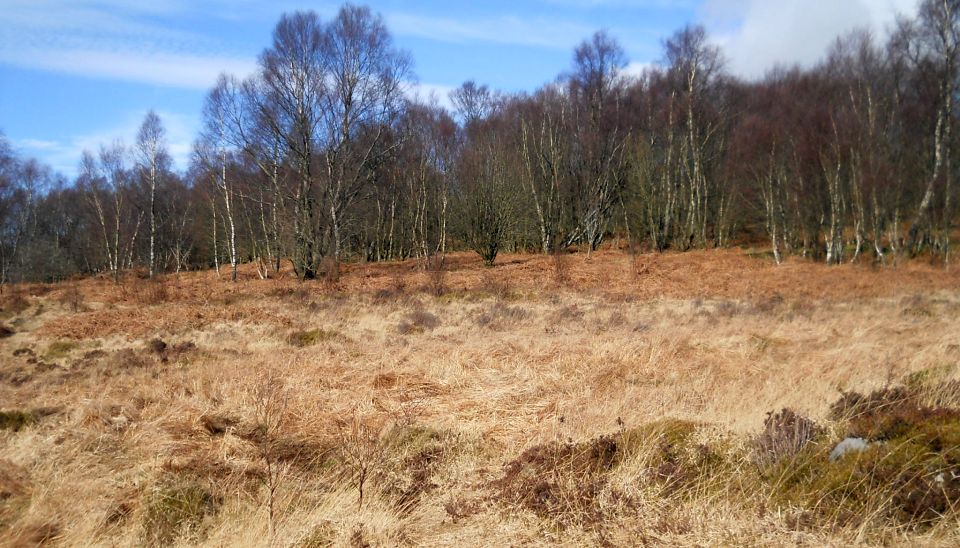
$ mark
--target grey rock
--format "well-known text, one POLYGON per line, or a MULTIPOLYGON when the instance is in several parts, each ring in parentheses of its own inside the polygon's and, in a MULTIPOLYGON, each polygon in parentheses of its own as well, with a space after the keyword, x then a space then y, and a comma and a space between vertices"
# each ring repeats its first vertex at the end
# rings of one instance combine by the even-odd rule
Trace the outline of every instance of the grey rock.
POLYGON ((871 444, 862 438, 847 437, 834 447, 829 456, 829 461, 834 462, 842 458, 849 453, 861 452, 867 449, 871 444))

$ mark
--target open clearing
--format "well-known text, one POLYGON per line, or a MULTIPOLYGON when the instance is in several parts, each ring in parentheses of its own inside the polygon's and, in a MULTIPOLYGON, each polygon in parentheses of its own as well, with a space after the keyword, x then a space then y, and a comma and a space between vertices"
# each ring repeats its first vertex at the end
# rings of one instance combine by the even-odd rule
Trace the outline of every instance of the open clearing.
POLYGON ((188 273, 154 282, 129 278, 119 288, 106 279, 26 286, 3 295, 0 323, 9 331, 0 341, 0 545, 172 544, 309 546, 462 545, 810 544, 955 544, 960 542, 960 414, 960 272, 913 262, 886 268, 820 265, 794 259, 779 267, 736 250, 635 256, 604 250, 591 258, 503 255, 490 270, 469 254, 450 255, 444 275, 420 271, 416 262, 348 266, 337 283, 258 280, 251 269, 234 285, 211 272, 188 273), (874 442, 865 451, 831 463, 827 453, 849 434, 874 442))

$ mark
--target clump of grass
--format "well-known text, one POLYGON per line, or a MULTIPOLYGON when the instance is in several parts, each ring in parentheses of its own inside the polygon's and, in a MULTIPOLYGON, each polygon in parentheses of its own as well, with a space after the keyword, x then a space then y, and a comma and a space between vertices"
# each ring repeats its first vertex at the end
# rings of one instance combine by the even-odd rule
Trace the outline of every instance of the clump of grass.
POLYGON ((399 465, 397 470, 384 490, 395 495, 398 507, 407 510, 418 504, 424 495, 435 490, 438 486, 433 480, 433 476, 444 456, 451 448, 450 443, 441 432, 431 428, 413 424, 393 426, 384 436, 383 443, 390 460, 396 461, 399 465))
POLYGON ((324 522, 313 527, 304 538, 303 538, 295 545, 299 548, 328 548, 336 545, 337 532, 331 523, 324 522))
POLYGON ((224 434, 228 431, 236 427, 239 422, 236 418, 227 415, 219 414, 206 414, 201 417, 200 422, 205 431, 212 436, 220 436, 224 434))
POLYGON ((56 341, 49 344, 46 351, 43 356, 45 360, 54 361, 66 358, 73 351, 79 348, 80 344, 75 341, 56 341))
POLYGON ((171 361, 176 361, 182 356, 196 349, 196 345, 189 341, 178 343, 171 345, 159 338, 155 338, 147 342, 147 350, 159 357, 162 363, 167 363, 171 361))
POLYGON ((778 293, 773 293, 775 294, 758 298, 752 301, 749 306, 750 312, 757 315, 772 315, 778 312, 784 303, 784 299, 782 295, 778 293))
POLYGON ((295 331, 289 335, 288 340, 289 344, 296 347, 301 348, 312 346, 320 343, 337 339, 340 335, 337 331, 318 328, 316 329, 295 331))
POLYGON ((499 329, 507 327, 517 322, 528 319, 531 315, 529 311, 519 306, 514 306, 508 305, 498 299, 497 301, 481 309, 475 316, 475 321, 479 326, 494 329, 499 329))
POLYGON ((902 315, 919 319, 934 317, 933 304, 929 298, 923 295, 918 294, 910 297, 906 297, 901 300, 902 310, 902 315))
POLYGON ((14 432, 18 432, 30 425, 34 424, 37 420, 36 414, 32 412, 19 410, 12 410, 8 411, 0 411, 0 430, 9 430, 14 432))
POLYGON ((38 522, 25 524, 10 530, 7 535, 0 536, 0 544, 7 546, 25 547, 44 546, 55 542, 62 534, 62 529, 60 525, 54 522, 38 522))
POLYGON ((0 324, 0 339, 5 338, 12 336, 15 332, 13 329, 3 324, 0 324))
POLYGON ((432 330, 440 325, 440 320, 436 315, 419 308, 407 314, 406 318, 398 325, 398 332, 405 335, 422 333, 428 330, 432 330))
POLYGON ((704 492, 725 486, 729 478, 720 473, 728 463, 726 455, 717 448, 697 440, 698 424, 690 421, 675 419, 664 419, 621 432, 622 443, 642 462, 647 481, 657 487, 660 496, 666 497, 683 494, 692 491, 704 492))
POLYGON ((131 348, 123 348, 114 352, 110 357, 108 361, 108 371, 115 371, 119 372, 124 370, 146 368, 155 365, 155 361, 149 357, 131 348))
POLYGON ((160 485, 148 493, 144 502, 144 513, 142 527, 142 541, 147 545, 167 546, 182 538, 196 538, 200 536, 204 519, 216 512, 219 502, 218 498, 206 488, 198 483, 182 480, 176 480, 160 485))
POLYGON ((610 482, 612 473, 628 462, 640 466, 640 478, 666 496, 706 489, 716 479, 724 461, 720 455, 705 445, 694 442, 697 424, 687 421, 668 419, 579 442, 555 442, 533 446, 506 465, 503 476, 492 483, 499 501, 508 505, 522 507, 561 526, 591 527, 609 523, 622 511, 632 507, 631 497, 610 482))

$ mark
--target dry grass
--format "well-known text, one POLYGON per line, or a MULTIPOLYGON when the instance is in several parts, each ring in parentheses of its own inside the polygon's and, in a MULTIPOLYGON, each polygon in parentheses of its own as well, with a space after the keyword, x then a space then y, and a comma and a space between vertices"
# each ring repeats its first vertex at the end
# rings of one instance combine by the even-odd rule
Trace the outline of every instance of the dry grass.
POLYGON ((0 428, 0 545, 162 544, 280 546, 381 545, 888 544, 955 545, 960 539, 952 475, 937 483, 937 473, 960 474, 957 407, 960 402, 960 274, 916 263, 889 269, 790 262, 779 267, 732 250, 637 256, 604 250, 590 258, 570 254, 558 269, 555 257, 503 256, 491 270, 466 253, 446 255, 440 292, 430 280, 419 286, 417 262, 343 266, 335 283, 299 283, 289 275, 264 281, 245 269, 237 285, 208 272, 171 276, 161 282, 91 280, 17 288, 1 310, 11 333, 0 340, 0 410, 8 427, 0 428), (860 458, 831 465, 825 454, 848 433, 886 439, 860 458), (263 395, 266 379, 282 387, 282 407, 263 395), (906 394, 886 411, 870 402, 893 400, 891 394, 906 394))

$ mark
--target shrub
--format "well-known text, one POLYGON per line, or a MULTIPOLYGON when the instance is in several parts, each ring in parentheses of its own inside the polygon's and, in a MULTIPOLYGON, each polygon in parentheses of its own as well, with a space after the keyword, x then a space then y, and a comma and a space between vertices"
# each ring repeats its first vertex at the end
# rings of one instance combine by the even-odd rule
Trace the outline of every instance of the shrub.
POLYGON ((59 300, 61 304, 69 308, 72 312, 76 313, 88 310, 85 304, 84 296, 76 283, 70 283, 66 288, 59 300))
POLYGON ((797 455, 803 448, 821 433, 821 428, 813 421, 788 408, 785 408, 778 412, 769 412, 764 422, 764 430, 755 441, 757 461, 761 464, 768 464, 797 455))
POLYGON ((553 266, 553 276, 555 284, 562 286, 570 282, 569 269, 569 256, 565 249, 563 249, 558 246, 551 251, 551 258, 553 266))
POLYGON ((29 301, 19 289, 15 289, 1 299, 0 300, 0 317, 10 317, 20 313, 28 309, 30 305, 29 301))
POLYGON ((140 280, 134 281, 131 289, 133 292, 133 300, 141 305, 148 306, 162 304, 171 301, 171 294, 168 286, 164 280, 160 277, 156 277, 148 280, 140 280))
POLYGON ((493 482, 502 502, 529 510, 544 518, 549 518, 562 525, 583 525, 602 521, 605 515, 600 500, 607 487, 609 473, 618 463, 622 455, 618 440, 612 436, 603 436, 581 443, 550 443, 531 447, 505 466, 503 477, 493 482))
POLYGON ((437 297, 441 296, 446 292, 445 282, 446 268, 444 256, 439 254, 428 257, 425 262, 425 269, 427 276, 427 289, 429 293, 437 297))
POLYGON ((337 259, 331 256, 327 256, 321 261, 322 281, 324 288, 329 291, 333 291, 337 289, 339 285, 341 276, 341 264, 337 259))

